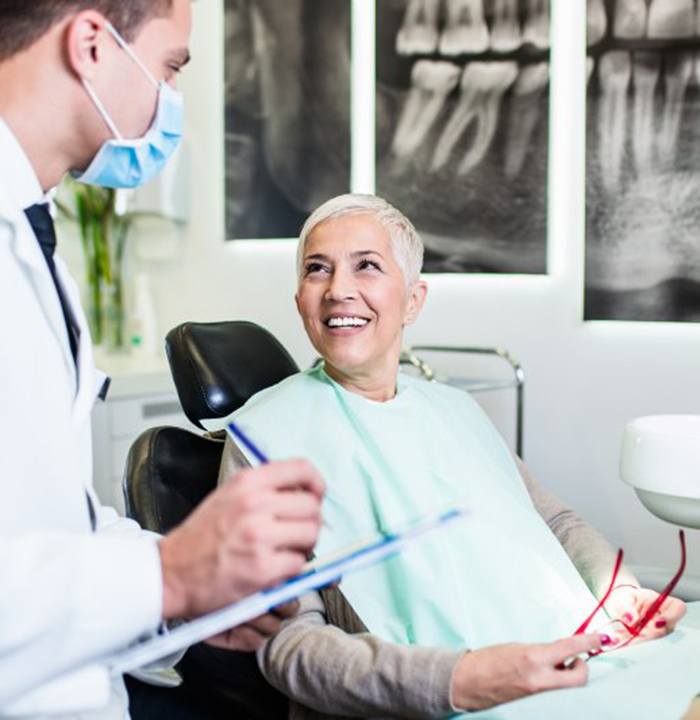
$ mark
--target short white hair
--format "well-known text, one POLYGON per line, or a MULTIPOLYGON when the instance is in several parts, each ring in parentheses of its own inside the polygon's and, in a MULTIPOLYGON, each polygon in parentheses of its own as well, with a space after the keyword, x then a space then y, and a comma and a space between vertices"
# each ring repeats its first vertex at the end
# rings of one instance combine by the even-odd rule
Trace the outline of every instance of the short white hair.
POLYGON ((297 251, 297 275, 300 280, 302 276, 305 246, 309 236, 321 224, 332 219, 355 214, 369 215, 377 220, 387 231, 390 237, 395 258, 401 269, 407 286, 413 285, 419 278, 423 262, 424 248, 422 240, 411 221, 401 212, 381 197, 369 194, 347 193, 330 199, 317 208, 307 219, 300 233, 297 251))

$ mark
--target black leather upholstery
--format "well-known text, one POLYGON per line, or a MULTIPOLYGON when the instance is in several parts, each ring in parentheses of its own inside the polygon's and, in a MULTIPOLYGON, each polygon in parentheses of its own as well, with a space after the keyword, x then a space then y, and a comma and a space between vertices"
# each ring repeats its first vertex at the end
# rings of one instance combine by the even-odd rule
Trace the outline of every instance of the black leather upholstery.
MULTIPOLYGON (((176 427, 157 427, 144 432, 133 444, 128 455, 124 486, 127 515, 137 519, 144 528, 164 534, 181 522, 216 485, 224 441, 205 438, 176 427)), ((217 720, 225 715, 233 719, 270 720, 286 718, 288 705, 286 698, 268 684, 260 673, 254 654, 221 650, 204 644, 191 647, 177 667, 183 679, 182 712, 198 720, 217 720)), ((134 681, 132 689, 132 720, 170 717, 166 699, 172 697, 172 702, 180 702, 180 696, 163 696, 160 690, 134 681)))
POLYGON ((126 513, 130 517, 136 518, 142 527, 162 534, 166 533, 181 522, 204 497, 215 488, 224 444, 222 440, 213 440, 176 427, 156 427, 143 432, 133 444, 128 455, 124 483, 126 513))
POLYGON ((224 417, 240 407, 254 394, 297 372, 299 368, 285 349, 268 331, 253 323, 241 321, 210 323, 184 323, 171 330, 166 337, 166 347, 172 374, 183 410, 193 424, 202 427, 200 420, 224 417))

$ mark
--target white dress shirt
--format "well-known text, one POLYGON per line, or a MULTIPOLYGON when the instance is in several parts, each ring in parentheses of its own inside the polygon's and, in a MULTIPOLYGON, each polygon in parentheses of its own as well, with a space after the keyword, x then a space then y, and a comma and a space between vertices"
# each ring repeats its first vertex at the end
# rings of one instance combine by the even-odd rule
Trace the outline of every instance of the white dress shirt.
POLYGON ((56 258, 57 274, 81 330, 76 372, 59 299, 45 260, 23 210, 45 198, 31 163, 6 124, 0 119, 0 431, 0 717, 21 713, 26 717, 127 718, 127 698, 121 677, 110 681, 105 672, 90 665, 99 656, 117 650, 154 631, 161 620, 162 582, 159 555, 154 536, 101 505, 92 489, 91 410, 103 378, 94 368, 90 335, 80 304, 77 288, 60 259, 56 258), (96 510, 97 532, 92 531, 85 492, 89 492, 96 510))

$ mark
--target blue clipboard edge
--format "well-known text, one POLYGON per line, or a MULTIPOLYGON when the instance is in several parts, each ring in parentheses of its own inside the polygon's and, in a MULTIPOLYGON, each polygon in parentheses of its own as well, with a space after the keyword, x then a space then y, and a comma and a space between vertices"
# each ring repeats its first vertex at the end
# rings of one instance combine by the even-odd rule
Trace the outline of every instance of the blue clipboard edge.
POLYGON ((461 508, 455 508, 418 523, 401 533, 387 535, 359 549, 355 547, 349 553, 324 564, 322 558, 318 559, 321 564, 271 588, 256 593, 233 604, 175 628, 165 635, 156 637, 117 653, 108 656, 98 663, 108 667, 112 676, 122 675, 184 650, 188 647, 268 612, 273 608, 297 598, 306 593, 330 584, 345 575, 362 570, 401 552, 404 547, 427 533, 447 526, 466 517, 467 511, 461 508))

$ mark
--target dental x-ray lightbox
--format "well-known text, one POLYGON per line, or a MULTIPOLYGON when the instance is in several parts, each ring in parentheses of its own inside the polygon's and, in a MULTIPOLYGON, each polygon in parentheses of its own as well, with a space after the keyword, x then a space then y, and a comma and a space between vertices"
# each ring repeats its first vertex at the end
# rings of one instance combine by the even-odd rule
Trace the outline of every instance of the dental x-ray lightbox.
POLYGON ((697 236, 700 219, 700 135, 700 7, 692 0, 588 0, 587 212, 585 319, 590 320, 700 321, 700 243, 697 236))
MULTIPOLYGON (((371 77, 351 100, 356 107, 376 108, 376 192, 407 213, 423 236, 426 246, 425 272, 546 273, 547 248, 547 196, 549 73, 549 0, 376 0, 367 0, 376 17, 376 83, 371 77)), ((306 215, 324 200, 350 189, 350 104, 351 70, 352 25, 351 0, 226 0, 226 205, 228 238, 296 237, 306 215)))
POLYGON ((350 190, 350 0, 225 0, 225 146, 226 168, 226 226, 228 239, 296 237, 307 215, 322 201, 350 190))
POLYGON ((377 5, 377 192, 410 214, 426 245, 425 272, 545 273, 547 256, 547 192, 550 22, 548 0, 378 0, 377 5))

